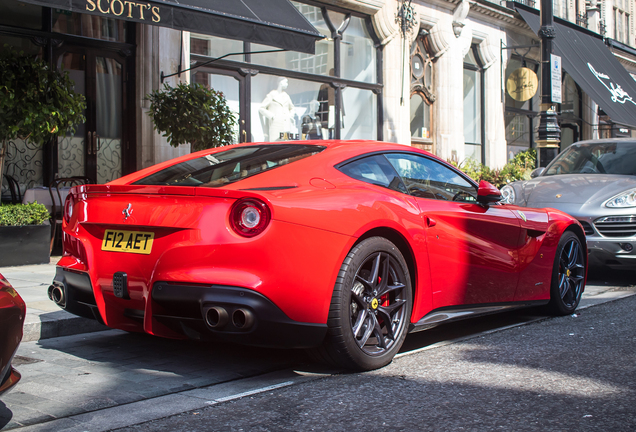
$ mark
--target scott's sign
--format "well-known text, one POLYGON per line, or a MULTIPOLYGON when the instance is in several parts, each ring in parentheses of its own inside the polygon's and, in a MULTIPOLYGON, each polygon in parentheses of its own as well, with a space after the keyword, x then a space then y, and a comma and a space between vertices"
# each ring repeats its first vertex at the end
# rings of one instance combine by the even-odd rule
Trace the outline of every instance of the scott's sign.
POLYGON ((151 20, 155 23, 161 22, 160 10, 160 6, 153 6, 149 3, 138 3, 133 1, 121 0, 86 0, 86 11, 91 12, 98 12, 105 15, 111 15, 117 17, 140 20, 151 20))

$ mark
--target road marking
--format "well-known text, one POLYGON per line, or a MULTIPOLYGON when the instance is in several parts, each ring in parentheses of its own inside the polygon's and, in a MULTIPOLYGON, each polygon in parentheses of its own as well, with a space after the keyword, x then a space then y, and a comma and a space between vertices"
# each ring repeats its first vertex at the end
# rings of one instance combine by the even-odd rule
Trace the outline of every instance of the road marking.
POLYGON ((233 400, 242 398, 243 397, 261 393, 288 386, 295 384, 295 381, 288 381, 281 383, 272 385, 236 394, 220 398, 210 401, 204 402, 209 405, 212 405, 233 400))

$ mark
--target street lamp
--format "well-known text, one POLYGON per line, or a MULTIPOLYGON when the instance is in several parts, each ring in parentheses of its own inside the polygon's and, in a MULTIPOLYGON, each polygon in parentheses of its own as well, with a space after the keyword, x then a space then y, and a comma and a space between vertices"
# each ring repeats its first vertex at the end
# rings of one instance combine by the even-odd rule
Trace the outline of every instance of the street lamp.
POLYGON ((537 128, 538 137, 537 142, 537 156, 538 166, 546 166, 548 162, 556 156, 559 147, 561 131, 557 119, 555 102, 561 102, 560 85, 561 81, 560 72, 560 59, 552 55, 553 47, 553 40, 555 36, 555 29, 553 25, 553 0, 540 0, 540 13, 541 27, 538 34, 541 41, 541 99, 539 124, 537 128), (554 58, 558 59, 558 82, 553 83, 552 76, 552 67, 554 58))

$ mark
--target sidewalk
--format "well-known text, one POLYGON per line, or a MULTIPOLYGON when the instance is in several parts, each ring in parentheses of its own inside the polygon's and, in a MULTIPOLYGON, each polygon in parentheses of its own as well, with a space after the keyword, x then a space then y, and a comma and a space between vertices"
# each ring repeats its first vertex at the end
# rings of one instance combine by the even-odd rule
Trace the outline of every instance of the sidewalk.
POLYGON ((48 264, 31 265, 10 267, 0 267, 0 272, 13 286, 27 304, 27 315, 25 320, 23 342, 34 341, 62 336, 99 331, 109 329, 96 321, 76 316, 61 309, 48 298, 47 290, 53 280, 57 263, 61 257, 53 256, 48 264))
MULTIPOLYGON (((48 264, 33 265, 10 267, 0 267, 0 272, 12 285, 16 289, 27 305, 27 315, 25 323, 23 342, 31 341, 105 330, 109 329, 93 320, 75 316, 61 309, 48 298, 47 291, 55 275, 55 265, 59 260, 60 256, 53 256, 48 264)), ((622 286, 616 286, 609 283, 594 281, 588 283, 580 304, 579 309, 636 294, 636 286, 632 285, 622 286)))

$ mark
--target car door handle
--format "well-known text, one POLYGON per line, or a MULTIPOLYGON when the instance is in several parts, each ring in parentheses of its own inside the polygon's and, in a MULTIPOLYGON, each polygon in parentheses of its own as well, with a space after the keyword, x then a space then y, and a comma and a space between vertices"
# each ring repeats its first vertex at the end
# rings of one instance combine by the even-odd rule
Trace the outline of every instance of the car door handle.
POLYGON ((438 223, 435 220, 427 216, 424 218, 426 219, 426 223, 428 227, 432 227, 436 225, 438 223))

